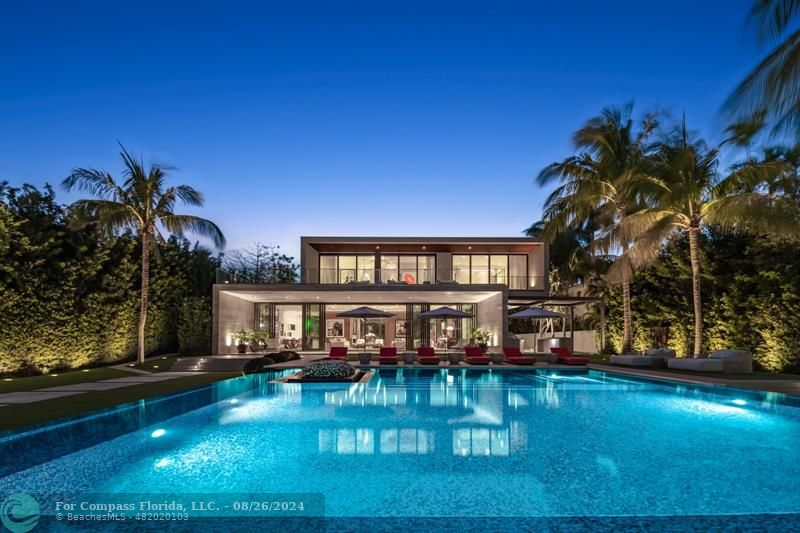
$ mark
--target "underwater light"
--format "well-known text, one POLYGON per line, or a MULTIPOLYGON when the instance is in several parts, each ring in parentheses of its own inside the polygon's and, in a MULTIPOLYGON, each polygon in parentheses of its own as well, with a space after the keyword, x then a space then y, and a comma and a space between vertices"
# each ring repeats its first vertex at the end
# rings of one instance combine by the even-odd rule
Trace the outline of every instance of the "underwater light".
POLYGON ((231 399, 229 403, 234 404, 238 403, 238 399, 234 398, 235 399, 231 399))
POLYGON ((151 437, 153 438, 157 438, 161 437, 166 434, 166 430, 160 428, 155 430, 151 433, 151 437))
POLYGON ((744 400, 740 399, 735 399, 731 401, 733 404, 741 406, 745 405, 748 403, 744 400))

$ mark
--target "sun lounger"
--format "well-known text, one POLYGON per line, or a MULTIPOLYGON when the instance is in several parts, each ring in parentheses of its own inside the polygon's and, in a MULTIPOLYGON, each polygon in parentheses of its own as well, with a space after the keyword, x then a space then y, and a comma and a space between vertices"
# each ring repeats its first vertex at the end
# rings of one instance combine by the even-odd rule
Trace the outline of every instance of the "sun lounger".
POLYGON ((342 346, 331 346, 328 357, 329 359, 346 360, 347 353, 349 348, 342 346))
POLYGON ((397 352, 395 347, 381 347, 379 354, 379 363, 383 365, 384 364, 398 364, 397 352))
POLYGON ((568 348, 562 347, 551 347, 550 352, 558 356, 558 363, 566 364, 571 365, 582 365, 586 364, 590 362, 589 358, 582 357, 578 357, 574 356, 568 348))
POLYGON ((522 354, 519 348, 515 347, 503 347, 503 351, 505 362, 518 365, 536 365, 536 358, 533 356, 526 356, 522 354))
POLYGON ((487 365, 492 361, 489 357, 484 355, 481 351, 479 347, 475 346, 468 346, 464 348, 466 356, 465 361, 470 364, 483 365, 487 365))
POLYGON ((417 360, 420 364, 429 365, 438 365, 440 361, 439 357, 435 354, 435 350, 431 347, 417 347, 417 360))

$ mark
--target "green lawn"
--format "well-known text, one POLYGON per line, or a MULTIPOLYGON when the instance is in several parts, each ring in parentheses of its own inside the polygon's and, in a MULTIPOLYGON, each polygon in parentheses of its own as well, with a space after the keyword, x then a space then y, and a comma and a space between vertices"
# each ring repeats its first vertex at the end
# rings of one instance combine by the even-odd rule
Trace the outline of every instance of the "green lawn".
POLYGON ((0 393, 27 391, 44 388, 63 385, 69 385, 130 376, 134 374, 109 367, 100 367, 96 368, 44 375, 25 377, 6 378, 0 381, 0 393))
MULTIPOLYGON (((238 376, 241 372, 227 372, 196 375, 153 383, 137 385, 106 391, 96 391, 27 404, 0 407, 0 430, 6 430, 98 410, 129 402, 160 395, 172 393, 238 376)), ((124 373, 127 377, 132 374, 124 373)))
POLYGON ((142 370, 155 373, 162 372, 170 370, 177 360, 177 356, 171 355, 173 356, 158 356, 146 359, 143 364, 133 364, 133 367, 142 370))

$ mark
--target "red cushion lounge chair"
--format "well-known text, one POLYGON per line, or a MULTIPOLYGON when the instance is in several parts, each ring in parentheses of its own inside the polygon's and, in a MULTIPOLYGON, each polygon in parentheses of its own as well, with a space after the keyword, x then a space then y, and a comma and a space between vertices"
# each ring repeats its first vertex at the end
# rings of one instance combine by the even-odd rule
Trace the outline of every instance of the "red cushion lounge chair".
POLYGON ((577 357, 572 354, 568 348, 562 347, 551 347, 550 349, 551 353, 558 355, 558 363, 581 365, 586 364, 590 362, 590 358, 581 357, 577 357))
POLYGON ((381 347, 379 354, 379 364, 398 364, 397 351, 395 347, 381 347))
POLYGON ((435 350, 431 347, 418 347, 417 350, 417 360, 420 364, 429 365, 438 365, 440 361, 439 357, 435 354, 435 350))
POLYGON ((346 346, 336 346, 330 348, 328 359, 346 360, 348 349, 346 346))
POLYGON ((465 349, 465 355, 466 353, 465 361, 470 364, 485 365, 490 363, 491 359, 487 356, 482 353, 479 347, 473 346, 466 346, 465 349))
POLYGON ((535 356, 526 356, 522 354, 519 348, 515 347, 503 347, 503 351, 506 362, 513 364, 520 365, 536 365, 536 360, 535 356))

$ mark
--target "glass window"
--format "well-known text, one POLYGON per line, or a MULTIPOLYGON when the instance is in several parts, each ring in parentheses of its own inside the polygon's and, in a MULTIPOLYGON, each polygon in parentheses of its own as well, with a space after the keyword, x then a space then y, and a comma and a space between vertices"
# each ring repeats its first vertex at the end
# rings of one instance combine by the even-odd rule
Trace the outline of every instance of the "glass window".
POLYGON ((339 283, 350 283, 356 281, 356 273, 357 259, 355 255, 350 256, 344 255, 338 256, 339 262, 339 269, 338 273, 339 283))
POLYGON ((461 284, 470 284, 470 255, 452 255, 453 280, 461 284))
POLYGON ((374 282, 375 266, 375 259, 374 255, 360 255, 357 259, 358 272, 357 273, 357 281, 364 282, 374 282))
POLYGON ((255 311, 255 329, 258 331, 263 331, 267 333, 270 338, 275 337, 274 332, 273 305, 268 303, 257 303, 255 311))
POLYGON ((490 283, 502 284, 506 284, 508 279, 508 255, 492 255, 490 258, 490 283))
POLYGON ((385 283, 390 281, 394 282, 398 281, 398 271, 399 267, 398 260, 398 256, 387 256, 381 255, 381 281, 385 283))
POLYGON ((320 349, 320 327, 321 305, 317 304, 304 304, 304 318, 302 342, 305 349, 310 350, 316 350, 320 349))
POLYGON ((471 284, 485 284, 489 283, 489 255, 472 255, 471 260, 472 260, 471 267, 471 284))
POLYGON ((334 284, 338 282, 338 273, 337 256, 333 255, 320 255, 320 271, 319 282, 325 284, 334 284))
POLYGON ((414 284, 418 283, 417 272, 417 256, 399 256, 399 264, 400 276, 399 280, 409 284, 414 284))
POLYGON ((436 279, 436 269, 435 256, 427 255, 429 256, 418 256, 418 278, 420 282, 434 283, 436 279))
POLYGON ((510 275, 509 286, 512 289, 518 289, 522 290, 527 288, 527 256, 523 255, 511 255, 509 258, 509 277, 510 275))

